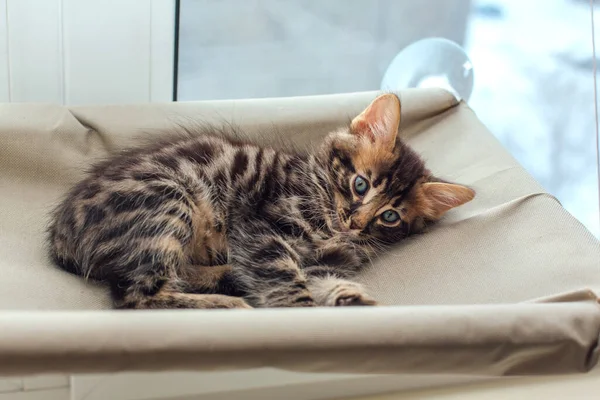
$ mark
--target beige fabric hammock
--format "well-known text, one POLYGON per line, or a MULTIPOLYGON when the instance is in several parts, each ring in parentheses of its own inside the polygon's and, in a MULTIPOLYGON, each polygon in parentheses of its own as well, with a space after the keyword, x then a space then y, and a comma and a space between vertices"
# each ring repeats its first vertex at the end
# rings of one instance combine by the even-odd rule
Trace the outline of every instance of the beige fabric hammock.
POLYGON ((529 176, 482 125, 469 107, 441 89, 400 91, 402 106, 401 134, 422 154, 435 174, 476 188, 476 200, 455 210, 431 231, 407 241, 376 260, 360 279, 386 307, 367 308, 294 310, 278 309, 215 311, 112 311, 105 287, 85 282, 53 267, 45 255, 44 236, 47 212, 96 157, 132 143, 141 136, 159 135, 182 126, 192 129, 200 123, 232 123, 263 143, 281 145, 281 137, 300 146, 315 146, 327 131, 348 121, 377 96, 375 92, 293 98, 115 106, 69 107, 35 104, 0 104, 0 375, 58 372, 72 373, 135 370, 193 369, 202 370, 250 368, 267 366, 306 371, 374 373, 441 373, 483 375, 530 375, 586 372, 598 363, 600 328, 600 243, 529 176))

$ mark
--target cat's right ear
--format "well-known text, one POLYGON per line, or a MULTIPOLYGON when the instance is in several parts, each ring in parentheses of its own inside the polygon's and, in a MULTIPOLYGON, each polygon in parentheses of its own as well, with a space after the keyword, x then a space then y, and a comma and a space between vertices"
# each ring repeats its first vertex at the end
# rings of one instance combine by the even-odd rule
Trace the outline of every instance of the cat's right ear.
POLYGON ((470 188, 461 185, 442 182, 428 182, 421 184, 422 191, 426 200, 426 206, 423 211, 425 217, 436 220, 442 217, 449 210, 464 204, 472 200, 475 196, 475 191, 470 188))
POLYGON ((400 101, 396 95, 388 93, 377 97, 361 114, 352 120, 351 127, 351 133, 366 137, 375 145, 385 147, 388 151, 392 151, 395 145, 400 120, 401 108, 400 101))

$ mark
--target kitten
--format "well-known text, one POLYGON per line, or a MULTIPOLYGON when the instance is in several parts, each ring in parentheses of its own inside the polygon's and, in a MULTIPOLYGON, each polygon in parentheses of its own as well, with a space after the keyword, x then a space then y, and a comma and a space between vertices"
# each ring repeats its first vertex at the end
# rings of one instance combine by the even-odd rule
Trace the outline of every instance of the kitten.
POLYGON ((421 228, 425 222, 438 220, 446 211, 472 200, 474 192, 466 187, 441 181, 433 177, 417 154, 397 137, 400 115, 400 102, 394 94, 383 94, 376 99, 347 127, 330 133, 315 154, 286 152, 211 136, 187 137, 125 151, 95 166, 86 178, 74 187, 54 212, 49 232, 50 252, 54 261, 65 270, 85 277, 108 282, 115 307, 128 309, 294 307, 376 305, 375 301, 353 279, 373 253, 373 249, 397 242, 421 228))

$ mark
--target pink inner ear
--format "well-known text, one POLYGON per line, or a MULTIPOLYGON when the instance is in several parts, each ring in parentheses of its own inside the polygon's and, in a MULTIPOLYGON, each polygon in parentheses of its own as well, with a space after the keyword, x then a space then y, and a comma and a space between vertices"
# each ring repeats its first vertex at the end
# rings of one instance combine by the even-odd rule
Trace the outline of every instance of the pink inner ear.
POLYGON ((471 189, 461 185, 435 182, 429 182, 423 184, 422 188, 425 195, 429 201, 432 213, 432 217, 436 218, 440 217, 449 210, 464 204, 472 200, 476 193, 471 189))
POLYGON ((397 97, 392 94, 385 94, 378 97, 358 116, 352 122, 351 127, 354 133, 361 135, 368 136, 371 141, 387 147, 394 147, 400 120, 400 103, 397 97))
POLYGON ((440 206, 451 208, 459 206, 463 204, 463 202, 460 197, 457 196, 457 193, 450 191, 431 191, 431 196, 435 202, 440 203, 440 206))
POLYGON ((375 136, 368 122, 364 120, 358 120, 354 122, 353 121, 352 128, 354 132, 354 133, 366 137, 373 143, 375 142, 375 136))

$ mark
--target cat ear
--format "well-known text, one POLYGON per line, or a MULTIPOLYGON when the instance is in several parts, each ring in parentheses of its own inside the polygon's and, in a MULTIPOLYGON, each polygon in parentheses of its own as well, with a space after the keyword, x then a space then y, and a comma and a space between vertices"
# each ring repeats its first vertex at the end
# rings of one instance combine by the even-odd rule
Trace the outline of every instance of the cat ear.
POLYGON ((422 184, 422 189, 428 205, 427 209, 425 212, 427 218, 437 219, 441 217, 449 210, 464 204, 472 200, 476 193, 471 189, 462 185, 438 182, 427 182, 422 184))
POLYGON ((394 148, 400 121, 401 104, 397 96, 393 94, 385 94, 378 97, 358 116, 352 120, 351 127, 352 133, 367 137, 375 144, 384 146, 391 151, 394 148))

